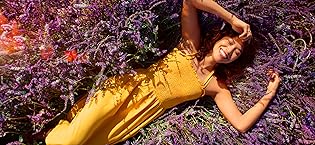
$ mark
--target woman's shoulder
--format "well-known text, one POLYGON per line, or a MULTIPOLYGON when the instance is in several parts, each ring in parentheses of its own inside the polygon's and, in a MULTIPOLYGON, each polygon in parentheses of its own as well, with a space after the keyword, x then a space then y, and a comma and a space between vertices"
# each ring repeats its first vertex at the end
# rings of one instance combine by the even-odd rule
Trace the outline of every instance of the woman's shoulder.
POLYGON ((205 89, 206 95, 212 96, 216 96, 214 95, 222 91, 227 91, 228 89, 228 88, 224 80, 221 79, 214 73, 208 85, 205 89))

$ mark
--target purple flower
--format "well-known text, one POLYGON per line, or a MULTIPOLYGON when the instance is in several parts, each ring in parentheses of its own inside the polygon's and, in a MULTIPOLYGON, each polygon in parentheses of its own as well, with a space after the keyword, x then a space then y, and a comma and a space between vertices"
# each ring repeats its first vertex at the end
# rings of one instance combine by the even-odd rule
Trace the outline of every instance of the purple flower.
POLYGON ((14 141, 14 142, 7 143, 6 145, 24 145, 24 144, 18 141, 14 141))

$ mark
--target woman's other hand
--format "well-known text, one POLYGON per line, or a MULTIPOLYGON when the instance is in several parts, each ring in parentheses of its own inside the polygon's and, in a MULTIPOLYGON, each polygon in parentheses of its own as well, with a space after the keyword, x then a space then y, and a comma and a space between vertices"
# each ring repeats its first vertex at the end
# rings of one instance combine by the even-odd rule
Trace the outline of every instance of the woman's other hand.
POLYGON ((232 15, 232 16, 229 22, 231 25, 234 31, 239 32, 237 33, 242 33, 239 36, 239 38, 243 40, 244 41, 245 41, 249 40, 252 36, 251 30, 250 29, 250 25, 241 20, 236 17, 237 16, 232 15))
POLYGON ((279 73, 274 71, 273 69, 269 69, 267 73, 267 74, 270 78, 267 88, 267 90, 266 94, 270 94, 271 97, 272 95, 272 97, 276 94, 277 88, 278 88, 281 81, 280 76, 279 78, 279 73))

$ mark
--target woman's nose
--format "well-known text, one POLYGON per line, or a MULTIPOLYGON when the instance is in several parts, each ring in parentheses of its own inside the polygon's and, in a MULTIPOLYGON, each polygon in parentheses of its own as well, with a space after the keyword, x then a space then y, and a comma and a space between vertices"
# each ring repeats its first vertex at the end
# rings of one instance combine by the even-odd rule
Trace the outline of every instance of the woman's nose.
POLYGON ((230 57, 233 51, 234 51, 235 47, 234 45, 231 45, 226 48, 228 48, 226 53, 227 53, 230 57))

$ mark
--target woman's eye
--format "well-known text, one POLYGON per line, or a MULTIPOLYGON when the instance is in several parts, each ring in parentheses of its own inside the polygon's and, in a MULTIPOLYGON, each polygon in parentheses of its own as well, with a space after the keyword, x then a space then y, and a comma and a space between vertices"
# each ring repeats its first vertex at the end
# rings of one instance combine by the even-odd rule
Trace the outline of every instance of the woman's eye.
POLYGON ((233 40, 231 40, 229 39, 228 41, 230 45, 233 45, 233 40))

